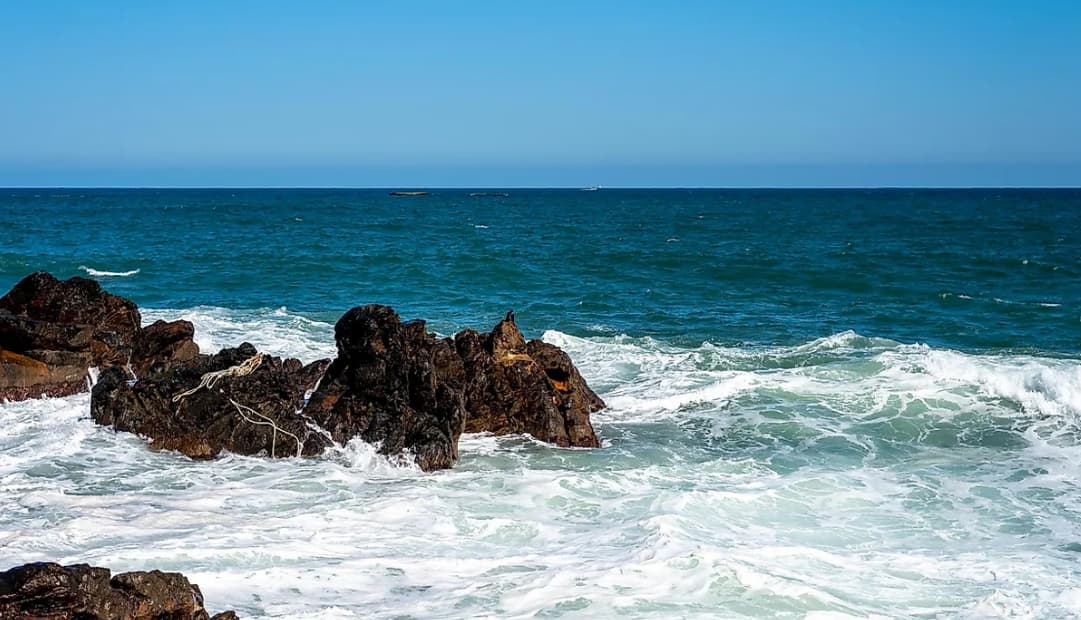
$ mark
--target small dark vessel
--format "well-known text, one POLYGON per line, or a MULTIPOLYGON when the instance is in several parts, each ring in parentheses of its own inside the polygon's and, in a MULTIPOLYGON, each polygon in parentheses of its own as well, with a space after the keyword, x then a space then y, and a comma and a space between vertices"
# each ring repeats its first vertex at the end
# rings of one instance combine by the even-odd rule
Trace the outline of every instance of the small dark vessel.
POLYGON ((510 193, 500 192, 473 192, 468 195, 471 197, 508 197, 510 193))
POLYGON ((425 196, 429 195, 429 192, 425 191, 393 191, 388 194, 394 196, 425 196))

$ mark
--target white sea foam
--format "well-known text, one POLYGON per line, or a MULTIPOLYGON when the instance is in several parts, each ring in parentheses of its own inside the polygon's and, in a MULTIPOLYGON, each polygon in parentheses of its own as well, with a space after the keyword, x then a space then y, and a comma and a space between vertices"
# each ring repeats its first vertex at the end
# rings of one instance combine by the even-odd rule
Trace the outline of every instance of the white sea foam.
MULTIPOLYGON (((455 470, 426 474, 356 440, 319 458, 277 461, 232 455, 209 463, 149 450, 143 439, 96 426, 88 417, 87 395, 0 405, 0 566, 39 560, 96 563, 118 570, 153 568, 182 571, 199 583, 212 610, 235 608, 248 618, 488 617, 713 618, 1077 617, 1081 598, 1075 577, 1081 530, 1080 366, 1077 360, 1015 355, 971 355, 844 332, 790 347, 720 346, 677 347, 654 339, 613 336, 582 338, 550 330, 543 338, 566 349, 611 407, 594 417, 606 448, 567 451, 523 437, 463 436, 455 470)), ((268 352, 311 359, 333 355, 333 326, 284 309, 241 311, 198 309, 145 311, 146 320, 188 318, 208 351, 247 339, 268 352)))
POLYGON ((84 271, 89 275, 93 277, 129 277, 139 273, 141 269, 136 269, 123 272, 116 272, 99 270, 88 267, 84 265, 82 265, 78 268, 84 271))
POLYGON ((208 306, 201 306, 185 310, 163 309, 143 309, 142 314, 145 323, 161 320, 173 320, 182 319, 190 321, 196 326, 195 340, 203 352, 215 352, 225 347, 236 346, 243 342, 250 342, 258 349, 273 355, 298 358, 307 363, 319 359, 334 357, 336 352, 332 324, 314 320, 297 313, 290 312, 286 307, 240 311, 208 306))

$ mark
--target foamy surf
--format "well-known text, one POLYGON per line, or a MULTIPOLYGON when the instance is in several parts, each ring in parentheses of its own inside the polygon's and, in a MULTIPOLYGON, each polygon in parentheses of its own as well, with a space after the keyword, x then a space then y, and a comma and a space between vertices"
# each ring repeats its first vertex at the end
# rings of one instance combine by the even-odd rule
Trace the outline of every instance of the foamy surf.
POLYGON ((92 277, 129 277, 140 273, 140 269, 136 269, 123 272, 118 272, 99 270, 88 267, 82 264, 79 268, 92 277))
MULTIPOLYGON (((230 455, 210 463, 148 450, 143 439, 97 426, 88 417, 88 395, 0 405, 0 565, 42 560, 88 562, 121 570, 155 568, 182 571, 200 586, 214 609, 234 608, 248 618, 486 617, 713 618, 1077 617, 1081 610, 1076 578, 1081 450, 1081 366, 1077 360, 1031 355, 978 355, 877 338, 849 331, 790 346, 702 344, 680 347, 659 339, 609 335, 585 337, 549 330, 543 338, 566 349, 611 407, 594 417, 605 448, 569 451, 521 437, 464 436, 457 468, 429 475, 378 454, 376 447, 358 441, 330 450, 322 458, 278 461, 230 455)), ((202 307, 183 310, 146 310, 144 320, 187 318, 195 323, 201 346, 208 351, 247 340, 269 353, 310 360, 334 355, 333 326, 281 307, 246 311, 202 307)))

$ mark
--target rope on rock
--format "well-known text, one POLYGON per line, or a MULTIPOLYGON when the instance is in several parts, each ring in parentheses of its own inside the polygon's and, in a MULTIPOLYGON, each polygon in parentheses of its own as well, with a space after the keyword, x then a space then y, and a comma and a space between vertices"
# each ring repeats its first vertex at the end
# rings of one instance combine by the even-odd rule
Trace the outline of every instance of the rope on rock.
POLYGON ((264 354, 260 352, 250 358, 239 364, 223 370, 209 372, 202 375, 200 383, 196 387, 176 395, 171 399, 175 403, 195 393, 202 388, 213 389, 220 380, 225 377, 240 377, 250 375, 263 362, 264 354))
POLYGON ((248 422, 254 425, 270 426, 273 430, 272 437, 271 457, 274 459, 276 450, 276 434, 280 432, 293 438, 297 445, 296 458, 301 457, 303 444, 298 436, 277 426, 275 422, 267 416, 260 413, 249 407, 240 404, 231 398, 229 400, 234 406, 241 417, 248 422), (247 416, 246 412, 262 418, 264 421, 255 420, 247 416))
MULTIPOLYGON (((226 377, 241 377, 250 375, 259 367, 264 358, 264 353, 258 353, 237 365, 218 371, 214 371, 203 374, 199 383, 196 387, 176 395, 171 399, 175 403, 195 393, 204 388, 211 389, 215 388, 219 381, 226 377)), ((271 418, 237 402, 233 398, 228 398, 229 402, 235 407, 239 415, 246 421, 254 425, 263 426, 270 426, 273 430, 272 435, 271 458, 276 457, 276 436, 280 432, 293 438, 297 445, 296 457, 302 457, 303 443, 298 436, 278 426, 271 418), (262 419, 253 419, 249 414, 262 419)))

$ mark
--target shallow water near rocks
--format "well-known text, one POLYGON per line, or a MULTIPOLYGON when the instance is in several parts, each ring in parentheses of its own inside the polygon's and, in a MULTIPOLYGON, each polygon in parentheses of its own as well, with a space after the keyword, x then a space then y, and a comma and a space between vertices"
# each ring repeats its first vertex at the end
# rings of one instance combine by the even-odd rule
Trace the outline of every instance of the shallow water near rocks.
POLYGON ((388 198, 384 192, 9 190, 0 198, 0 284, 4 290, 35 268, 67 277, 95 271, 104 286, 139 303, 145 320, 188 318, 204 351, 249 340, 261 350, 309 361, 334 355, 333 321, 353 304, 384 302, 442 334, 490 326, 513 307, 525 332, 565 348, 610 408, 593 417, 605 447, 595 450, 560 449, 523 437, 464 436, 456 469, 429 474, 378 455, 373 446, 355 442, 311 460, 269 460, 228 455, 210 464, 148 450, 143 439, 96 426, 89 418, 89 395, 0 405, 0 566, 32 561, 87 562, 119 570, 180 570, 201 586, 210 610, 234 609, 249 618, 619 617, 624 618, 1069 618, 1081 615, 1081 245, 1081 193, 1074 191, 845 192, 629 191, 572 192, 511 190, 508 198, 478 199, 452 189, 421 199, 388 198))

